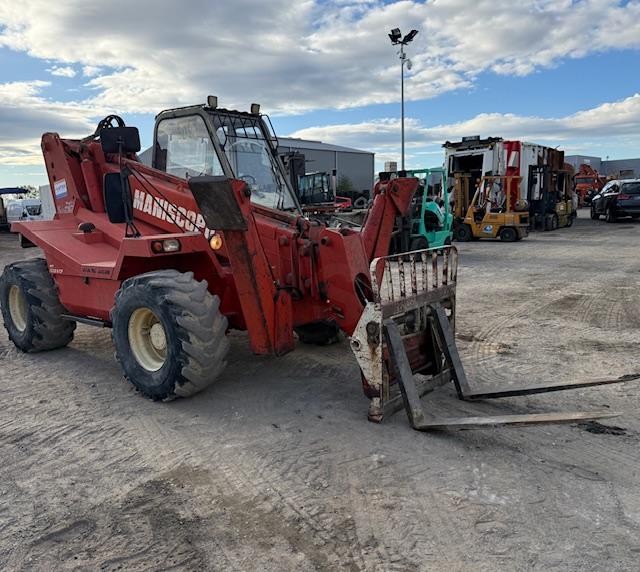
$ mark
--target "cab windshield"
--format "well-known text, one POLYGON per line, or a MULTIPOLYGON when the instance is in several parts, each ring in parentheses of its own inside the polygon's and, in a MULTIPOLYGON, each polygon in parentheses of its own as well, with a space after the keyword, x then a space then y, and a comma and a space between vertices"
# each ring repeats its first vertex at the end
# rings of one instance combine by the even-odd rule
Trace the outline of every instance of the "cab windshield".
POLYGON ((218 155, 203 115, 195 114, 162 119, 158 124, 156 138, 155 167, 176 176, 186 178, 202 175, 231 176, 245 181, 250 188, 252 202, 269 208, 281 210, 298 210, 298 205, 280 169, 269 140, 270 135, 263 130, 263 122, 259 117, 240 115, 217 111, 209 113, 211 129, 227 159, 232 172, 228 174, 224 172, 222 157, 218 155))
POLYGON ((252 193, 252 201, 257 204, 274 209, 283 210, 297 210, 298 206, 288 186, 280 169, 261 124, 261 120, 257 117, 219 113, 211 113, 214 132, 236 178, 243 180, 247 183, 252 193))

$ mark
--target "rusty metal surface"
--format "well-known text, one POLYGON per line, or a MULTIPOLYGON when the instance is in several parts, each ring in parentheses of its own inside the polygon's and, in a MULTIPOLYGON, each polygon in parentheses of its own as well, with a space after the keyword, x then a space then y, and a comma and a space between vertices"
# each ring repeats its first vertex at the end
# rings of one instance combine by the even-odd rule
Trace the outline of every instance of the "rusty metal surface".
POLYGON ((457 275, 457 250, 453 246, 437 250, 424 250, 382 257, 373 260, 370 267, 370 274, 372 278, 372 299, 366 306, 362 316, 351 337, 351 347, 362 371, 365 392, 371 400, 369 420, 380 421, 398 402, 397 376, 390 364, 389 352, 382 335, 383 321, 392 317, 401 329, 404 349, 412 371, 431 376, 441 375, 440 350, 435 347, 436 341, 428 324, 430 313, 430 305, 437 302, 446 307, 453 329, 455 310, 455 290, 457 275))
POLYGON ((549 413, 507 415, 497 416, 480 416, 441 418, 431 418, 427 421, 413 428, 419 431, 456 430, 492 428, 507 426, 528 426, 545 424, 568 424, 599 419, 615 418, 621 414, 609 411, 595 411, 593 412, 549 413))
MULTIPOLYGON (((457 279, 458 253, 455 247, 451 246, 438 250, 434 249, 410 252, 377 258, 371 264, 372 287, 375 301, 383 306, 387 305, 391 302, 414 299, 418 296, 427 292, 437 292, 439 288, 452 284, 453 289, 439 291, 442 299, 447 298, 455 288, 455 283, 457 279)), ((408 306, 400 305, 401 311, 408 306)), ((431 299, 437 297, 432 294, 431 299)))

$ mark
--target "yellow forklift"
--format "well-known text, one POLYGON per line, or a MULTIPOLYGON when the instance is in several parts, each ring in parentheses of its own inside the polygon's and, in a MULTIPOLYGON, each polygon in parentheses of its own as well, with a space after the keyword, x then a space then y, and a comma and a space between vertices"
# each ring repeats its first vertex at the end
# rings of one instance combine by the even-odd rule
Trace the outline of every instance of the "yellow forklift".
POLYGON ((531 229, 549 231, 572 226, 576 214, 572 199, 573 195, 572 174, 566 169, 552 170, 549 165, 530 165, 529 170, 529 186, 527 194, 529 207, 531 229))
POLYGON ((457 240, 462 242, 484 238, 499 239, 505 242, 513 242, 526 237, 529 231, 529 215, 527 202, 513 198, 519 196, 518 191, 522 177, 516 176, 484 176, 478 181, 470 203, 471 189, 471 176, 455 176, 455 196, 454 211, 456 215, 454 226, 454 235, 457 240))

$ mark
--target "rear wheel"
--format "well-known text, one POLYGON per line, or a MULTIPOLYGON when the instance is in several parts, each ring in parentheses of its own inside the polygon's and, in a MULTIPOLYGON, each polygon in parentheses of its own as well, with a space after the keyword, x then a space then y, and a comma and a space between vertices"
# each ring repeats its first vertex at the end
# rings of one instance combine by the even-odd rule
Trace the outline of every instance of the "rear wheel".
POLYGON ((77 323, 61 318, 65 310, 59 301, 57 287, 48 269, 46 261, 42 259, 35 259, 12 264, 6 267, 0 279, 0 303, 5 327, 12 342, 23 352, 35 352, 62 348, 72 341, 77 323))
POLYGON ((412 251, 421 250, 425 250, 429 248, 428 242, 426 238, 422 237, 417 237, 412 240, 410 246, 410 250, 412 251))
POLYGON ((501 229, 499 234, 500 240, 506 242, 513 242, 517 240, 518 236, 517 232, 514 228, 510 227, 505 227, 501 229))
POLYGON ((111 313, 113 325, 112 335, 116 350, 116 357, 122 367, 125 377, 144 395, 154 400, 165 400, 193 395, 209 386, 224 370, 230 342, 226 336, 227 318, 219 312, 219 298, 210 294, 205 281, 196 281, 191 273, 181 273, 175 270, 164 270, 144 274, 124 281, 116 295, 114 308, 111 313))
POLYGON ((300 341, 305 344, 325 346, 339 343, 343 338, 343 334, 337 325, 332 322, 318 322, 296 327, 295 331, 300 341))
POLYGON ((468 224, 460 224, 455 230, 455 237, 457 241, 464 242, 470 241, 473 237, 473 234, 471 228, 468 224))
POLYGON ((368 202, 366 198, 362 196, 356 199, 353 203, 353 208, 360 209, 365 209, 367 206, 368 202))
POLYGON ((559 218, 557 214, 553 214, 551 218, 551 230, 555 230, 559 228, 559 218))
POLYGON ((616 216, 614 211, 612 207, 610 206, 606 208, 605 217, 605 221, 608 223, 612 223, 616 222, 616 216))

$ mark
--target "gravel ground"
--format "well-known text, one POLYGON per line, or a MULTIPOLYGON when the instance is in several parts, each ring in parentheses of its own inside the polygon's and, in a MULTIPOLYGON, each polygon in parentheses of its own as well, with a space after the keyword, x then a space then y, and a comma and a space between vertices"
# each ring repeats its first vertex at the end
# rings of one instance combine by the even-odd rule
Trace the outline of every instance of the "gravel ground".
MULTIPOLYGON (((567 425, 429 434, 413 432, 401 412, 382 425, 368 424, 357 368, 346 343, 326 348, 301 347, 284 358, 252 357, 243 334, 233 334, 229 367, 214 387, 192 399, 159 405, 142 398, 124 381, 114 358, 109 331, 80 325, 69 348, 36 355, 21 354, 0 332, 0 459, 0 570, 377 570, 381 571, 442 570, 637 570, 640 556, 639 423, 640 388, 634 383, 481 403, 458 402, 448 387, 424 399, 440 415, 521 413, 612 408, 623 415, 606 423, 625 429, 599 432, 602 427, 567 425)), ((488 386, 619 375, 640 370, 640 221, 611 224, 591 221, 584 210, 573 228, 534 235, 517 244, 482 242, 462 244, 458 297, 458 342, 470 381, 488 386)), ((17 248, 14 237, 0 234, 0 266, 39 252, 17 248)))

